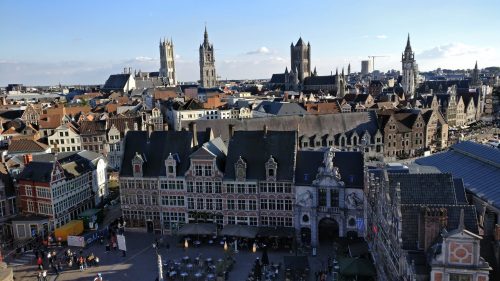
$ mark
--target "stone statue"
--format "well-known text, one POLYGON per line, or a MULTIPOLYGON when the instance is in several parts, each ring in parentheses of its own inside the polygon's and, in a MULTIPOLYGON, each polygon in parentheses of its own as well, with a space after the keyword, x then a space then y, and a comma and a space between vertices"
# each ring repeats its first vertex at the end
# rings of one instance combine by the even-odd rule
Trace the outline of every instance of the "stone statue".
POLYGON ((311 191, 310 190, 306 190, 306 191, 298 195, 296 200, 297 204, 303 207, 311 207, 313 202, 313 195, 311 191))

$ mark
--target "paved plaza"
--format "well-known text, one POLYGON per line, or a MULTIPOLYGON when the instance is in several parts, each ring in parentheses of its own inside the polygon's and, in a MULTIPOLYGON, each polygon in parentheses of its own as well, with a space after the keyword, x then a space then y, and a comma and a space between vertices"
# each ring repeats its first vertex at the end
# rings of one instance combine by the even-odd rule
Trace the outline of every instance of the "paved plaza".
MULTIPOLYGON (((65 267, 59 276, 51 275, 49 280, 63 281, 68 280, 93 280, 97 273, 101 273, 105 281, 146 280, 154 281, 158 273, 156 251, 152 246, 157 237, 149 233, 126 231, 127 256, 123 258, 121 251, 113 251, 106 253, 104 245, 97 243, 88 248, 83 250, 83 256, 92 253, 100 259, 100 266, 89 268, 83 272, 65 267)), ((170 244, 169 250, 164 246, 158 249, 164 261, 171 260, 180 260, 185 256, 189 256, 192 260, 198 256, 203 259, 210 258, 214 260, 224 257, 225 253, 223 247, 219 245, 203 245, 197 248, 190 246, 185 249, 179 245, 177 237, 168 237, 165 241, 170 244)), ((236 260, 233 270, 228 275, 230 281, 242 281, 246 279, 256 258, 263 256, 260 251, 253 253, 249 250, 241 250, 233 256, 236 260)), ((309 262, 312 273, 318 270, 325 269, 327 262, 327 258, 333 254, 332 247, 322 246, 318 251, 318 257, 309 257, 309 262)), ((34 258, 31 264, 14 267, 16 280, 37 280, 36 276, 37 270, 34 258)), ((283 263, 283 256, 294 255, 288 252, 268 250, 270 263, 283 263)), ((57 249, 61 254, 66 248, 57 249)), ((78 253, 79 248, 70 247, 78 253)), ((279 280, 283 280, 283 274, 280 274, 279 280)), ((311 280, 313 280, 314 274, 311 274, 311 280)), ((187 278, 186 280, 195 280, 187 278)))

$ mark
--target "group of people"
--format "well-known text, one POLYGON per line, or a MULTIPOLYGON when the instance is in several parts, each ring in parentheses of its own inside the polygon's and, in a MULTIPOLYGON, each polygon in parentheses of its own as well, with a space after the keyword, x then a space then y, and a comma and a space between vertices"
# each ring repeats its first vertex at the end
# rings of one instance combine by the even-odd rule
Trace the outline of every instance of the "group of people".
POLYGON ((46 258, 48 265, 48 267, 52 269, 54 273, 54 274, 59 275, 59 273, 62 269, 61 259, 58 259, 57 254, 55 250, 50 251, 50 249, 47 253, 47 255, 45 255, 45 251, 42 249, 38 249, 40 250, 35 251, 36 255, 36 260, 38 268, 38 272, 37 274, 38 280, 43 280, 45 281, 47 278, 47 270, 44 269, 45 259, 46 258))

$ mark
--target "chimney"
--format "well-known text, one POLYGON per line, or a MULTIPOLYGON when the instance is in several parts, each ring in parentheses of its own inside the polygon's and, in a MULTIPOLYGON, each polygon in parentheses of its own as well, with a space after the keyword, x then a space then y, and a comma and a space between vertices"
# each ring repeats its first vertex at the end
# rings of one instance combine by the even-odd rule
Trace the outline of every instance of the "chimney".
POLYGON ((447 213, 447 209, 443 208, 426 208, 424 215, 424 234, 423 232, 424 238, 424 252, 434 243, 436 239, 441 233, 442 229, 446 227, 448 219, 447 213))
POLYGON ((264 134, 264 136, 267 136, 268 130, 268 126, 266 125, 265 124, 263 128, 264 134))
POLYGON ((193 134, 193 146, 198 146, 197 130, 197 126, 195 122, 192 122, 189 124, 190 130, 193 134))
POLYGON ((233 124, 229 124, 228 126, 229 130, 229 138, 232 138, 234 134, 234 126, 233 124))
POLYGON ((124 67, 123 72, 123 74, 127 74, 127 69, 128 68, 124 67))
POLYGON ((33 159, 32 154, 26 154, 23 156, 24 160, 24 164, 25 166, 31 162, 32 162, 33 159))

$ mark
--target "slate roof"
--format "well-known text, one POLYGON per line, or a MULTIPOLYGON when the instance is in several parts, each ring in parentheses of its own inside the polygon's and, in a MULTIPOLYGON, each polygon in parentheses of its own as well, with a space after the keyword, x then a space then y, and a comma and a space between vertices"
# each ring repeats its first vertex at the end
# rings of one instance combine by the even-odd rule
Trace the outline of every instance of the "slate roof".
POLYGON ((95 121, 83 121, 81 122, 80 131, 80 135, 84 136, 85 135, 89 135, 104 134, 106 130, 106 121, 104 120, 99 120, 95 121))
POLYGON ((468 141, 458 143, 452 146, 448 151, 417 159, 415 162, 420 165, 427 165, 434 166, 443 172, 451 173, 456 178, 462 178, 465 188, 479 197, 489 202, 500 209, 500 191, 499 187, 500 179, 500 150, 484 145, 468 141))
POLYGON ((309 113, 297 103, 288 103, 268 101, 262 101, 254 110, 278 116, 296 115, 307 114, 309 113))
POLYGON ((446 229, 450 231, 458 228, 460 217, 460 210, 464 208, 464 220, 466 229, 477 234, 479 230, 476 215, 476 211, 475 206, 464 204, 458 202, 454 185, 454 181, 451 174, 388 174, 390 190, 394 191, 398 182, 400 183, 401 193, 402 231, 403 249, 410 250, 418 250, 419 224, 422 213, 426 208, 446 208, 448 217, 446 229))
MULTIPOLYGON (((364 182, 364 164, 363 157, 361 152, 335 152, 335 156, 333 160, 334 166, 338 167, 341 178, 347 188, 363 188, 364 182)), ((296 167, 295 174, 295 181, 296 185, 310 185, 315 179, 318 172, 318 168, 323 166, 324 151, 313 150, 308 150, 306 151, 297 151, 296 167)))
POLYGON ((131 75, 132 74, 115 74, 109 76, 102 89, 105 90, 123 90, 131 75))
MULTIPOLYGON (((356 132, 361 135, 366 129, 373 137, 378 129, 377 117, 375 112, 353 112, 355 113, 337 114, 309 114, 302 116, 279 116, 244 119, 228 119, 206 120, 197 120, 196 122, 198 131, 204 131, 208 128, 212 128, 215 137, 220 136, 227 143, 229 139, 229 125, 233 125, 235 131, 246 131, 261 130, 266 124, 269 130, 280 131, 287 131, 299 128, 299 136, 313 136, 317 134, 322 136, 356 132)), ((180 124, 184 127, 188 127, 189 122, 180 124)))
MULTIPOLYGON (((64 170, 66 178, 70 179, 95 169, 95 160, 101 156, 95 153, 81 151, 83 152, 57 153, 57 160, 61 165, 64 170)), ((34 155, 32 162, 28 163, 18 176, 17 180, 23 180, 39 182, 50 182, 50 181, 56 155, 47 153, 47 154, 34 155)))
POLYGON ((30 139, 13 139, 10 143, 8 149, 8 154, 23 153, 32 153, 43 152, 47 150, 48 146, 44 144, 34 140, 30 139))
POLYGON ((334 75, 327 75, 325 76, 309 76, 305 78, 303 84, 306 86, 325 85, 335 85, 336 76, 334 75))
POLYGON ((273 74, 269 83, 276 84, 285 84, 285 75, 284 73, 280 73, 278 74, 273 74))
POLYGON ((192 152, 193 133, 189 131, 153 131, 149 137, 148 132, 142 131, 130 131, 126 134, 125 141, 124 154, 120 172, 120 176, 133 176, 132 161, 137 152, 144 159, 143 170, 143 177, 157 177, 166 175, 165 159, 171 154, 173 155, 177 154, 178 163, 177 164, 177 175, 183 175, 189 167, 189 156, 192 152))
POLYGON ((234 165, 238 160, 240 156, 247 163, 246 178, 253 180, 266 180, 265 164, 272 156, 277 164, 277 170, 276 175, 278 181, 292 181, 294 177, 295 155, 297 140, 296 132, 292 131, 267 131, 267 135, 262 131, 236 131, 229 142, 225 171, 225 179, 235 179, 235 169, 234 165))

